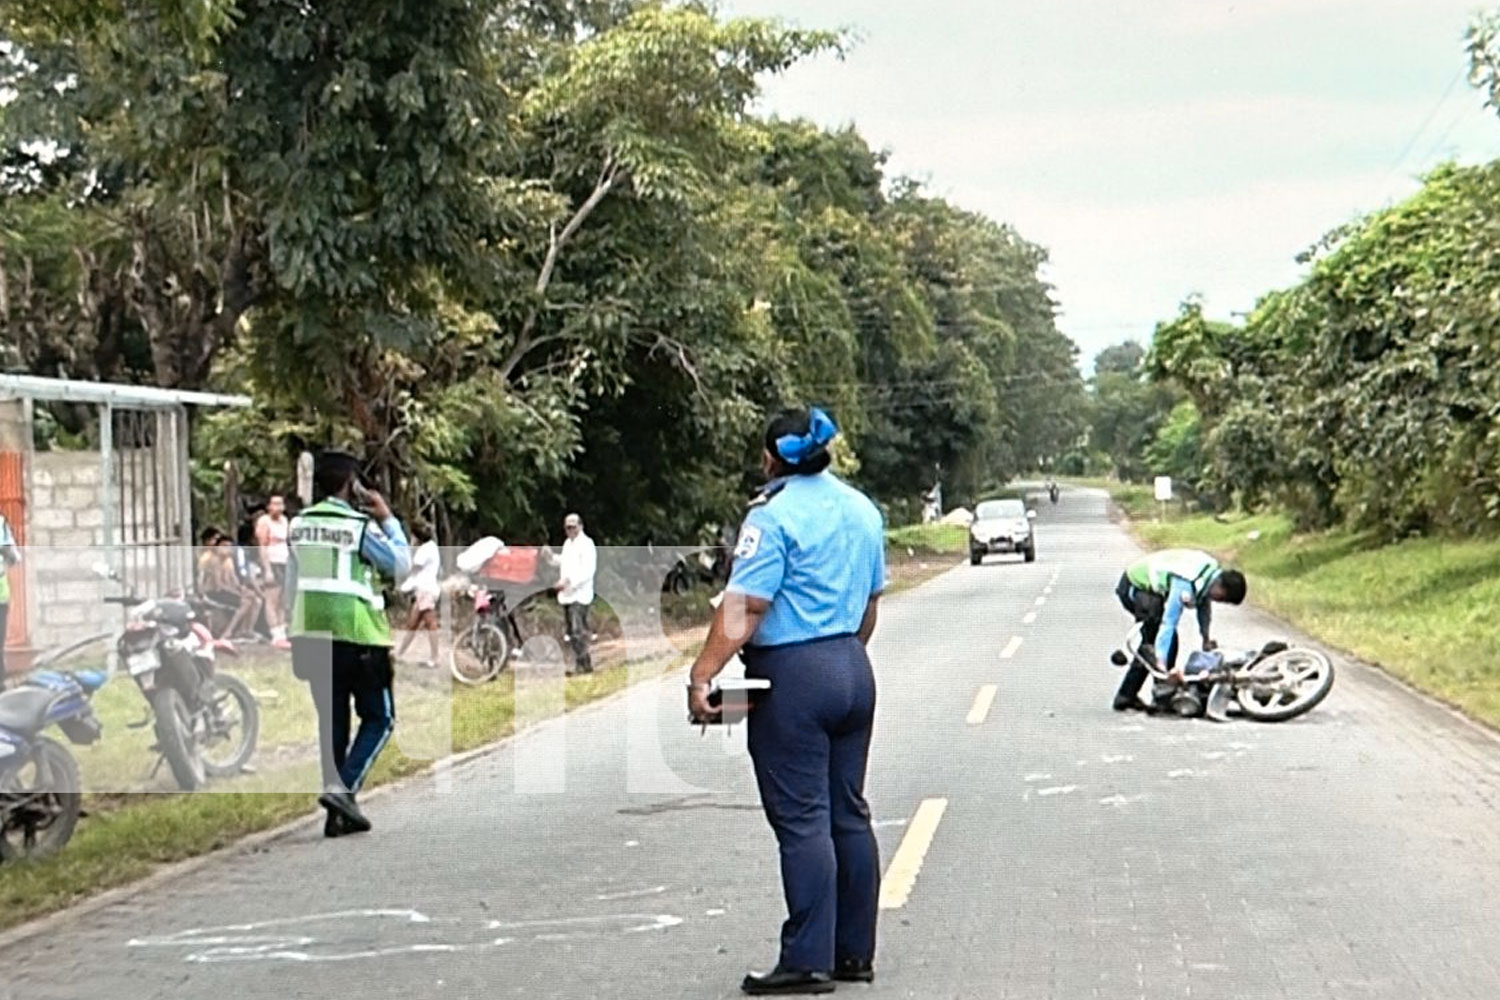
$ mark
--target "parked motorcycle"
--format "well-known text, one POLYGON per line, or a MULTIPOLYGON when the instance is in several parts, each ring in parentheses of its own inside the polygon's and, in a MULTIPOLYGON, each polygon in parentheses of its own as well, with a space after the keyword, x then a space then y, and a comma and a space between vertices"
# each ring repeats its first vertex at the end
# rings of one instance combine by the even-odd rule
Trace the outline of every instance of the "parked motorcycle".
POLYGON ((39 671, 0 696, 0 862, 42 857, 60 850, 71 838, 81 812, 81 781, 77 763, 63 744, 41 734, 55 724, 74 745, 88 745, 98 740, 102 729, 89 700, 108 678, 100 671, 61 672, 39 671))
MULTIPOLYGON (((150 775, 154 776, 165 760, 180 788, 192 792, 210 780, 240 774, 255 751, 260 722, 258 703, 249 688, 239 679, 216 671, 216 654, 236 655, 233 645, 213 638, 190 603, 178 598, 141 599, 128 589, 126 595, 106 597, 106 602, 126 608, 127 621, 116 642, 120 666, 136 682, 151 710, 150 716, 130 728, 154 727, 160 756, 150 775)), ((107 565, 95 566, 98 575, 118 583, 123 582, 107 565)))
POLYGON ((1192 653, 1183 668, 1184 683, 1173 683, 1167 671, 1156 664, 1154 657, 1141 650, 1141 627, 1138 622, 1127 636, 1123 649, 1113 652, 1111 662, 1121 668, 1137 660, 1148 668, 1153 680, 1153 704, 1156 709, 1186 718, 1206 717, 1219 722, 1229 721, 1233 712, 1261 722, 1283 722, 1310 711, 1327 697, 1334 683, 1334 667, 1327 656, 1313 649, 1291 647, 1281 642, 1269 642, 1260 649, 1229 655, 1217 651, 1192 653))

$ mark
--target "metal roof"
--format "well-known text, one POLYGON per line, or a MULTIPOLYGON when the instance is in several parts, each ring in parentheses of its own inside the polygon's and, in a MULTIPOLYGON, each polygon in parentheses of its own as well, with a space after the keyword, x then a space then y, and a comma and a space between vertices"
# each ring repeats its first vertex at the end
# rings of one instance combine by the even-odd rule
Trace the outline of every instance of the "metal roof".
POLYGON ((156 387, 20 375, 0 375, 0 398, 13 398, 145 408, 163 408, 181 405, 213 407, 247 407, 253 403, 249 396, 167 389, 156 387))

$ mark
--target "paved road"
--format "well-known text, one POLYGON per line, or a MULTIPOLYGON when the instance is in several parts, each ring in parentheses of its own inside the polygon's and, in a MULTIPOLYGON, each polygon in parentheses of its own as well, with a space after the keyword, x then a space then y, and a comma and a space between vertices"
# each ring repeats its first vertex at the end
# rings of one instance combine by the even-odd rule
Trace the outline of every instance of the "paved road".
MULTIPOLYGON (((882 693, 870 788, 885 863, 908 877, 889 877, 876 984, 841 994, 931 998, 1366 998, 1459 1000, 1500 996, 1500 825, 1500 744, 1364 669, 1345 665, 1330 700, 1305 719, 1276 727, 1120 717, 1107 707, 1118 675, 1106 658, 1126 623, 1110 591, 1133 546, 1107 518, 1102 494, 1069 491, 1056 508, 1042 501, 1037 564, 1004 559, 961 569, 889 604, 874 648, 882 693)), ((427 780, 371 802, 377 833, 329 844, 311 830, 235 855, 0 952, 5 998, 325 997, 347 980, 360 997, 735 997, 742 972, 771 962, 781 913, 773 840, 758 810, 741 732, 705 737, 681 723, 681 689, 675 680, 588 711, 456 770, 446 793, 427 780), (680 787, 642 764, 656 746, 680 787)), ((1287 630, 1248 610, 1220 615, 1226 645, 1254 646, 1287 630)))

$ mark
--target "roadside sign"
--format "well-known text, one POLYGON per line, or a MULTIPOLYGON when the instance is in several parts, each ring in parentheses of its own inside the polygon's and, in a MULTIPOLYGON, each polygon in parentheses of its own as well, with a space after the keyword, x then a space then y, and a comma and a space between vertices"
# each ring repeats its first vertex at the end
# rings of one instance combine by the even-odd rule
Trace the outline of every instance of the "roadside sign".
POLYGON ((1168 502, 1172 500, 1172 479, 1168 476, 1160 476, 1155 478, 1155 499, 1160 502, 1168 502))

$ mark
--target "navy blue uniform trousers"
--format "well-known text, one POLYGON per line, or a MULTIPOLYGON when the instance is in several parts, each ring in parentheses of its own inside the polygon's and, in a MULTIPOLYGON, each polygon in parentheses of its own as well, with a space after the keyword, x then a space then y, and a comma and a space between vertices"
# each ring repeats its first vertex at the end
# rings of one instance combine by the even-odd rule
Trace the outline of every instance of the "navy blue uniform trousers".
POLYGON ((764 809, 779 843, 784 892, 789 916, 782 929, 779 968, 803 972, 833 972, 836 961, 873 961, 881 867, 864 788, 876 697, 874 674, 862 642, 850 635, 781 647, 744 649, 746 676, 770 679, 772 689, 758 696, 748 719, 748 744, 764 809))
POLYGON ((325 790, 339 787, 358 793, 393 731, 395 716, 392 692, 393 672, 389 648, 300 636, 292 640, 293 674, 308 683, 318 716, 322 778, 325 790), (351 744, 350 700, 361 722, 351 744))

